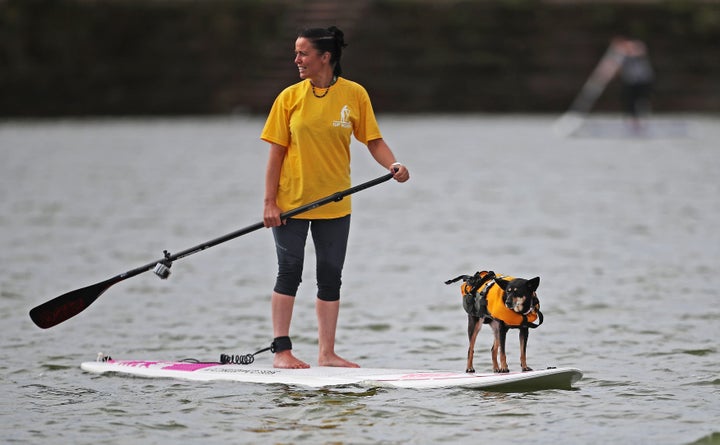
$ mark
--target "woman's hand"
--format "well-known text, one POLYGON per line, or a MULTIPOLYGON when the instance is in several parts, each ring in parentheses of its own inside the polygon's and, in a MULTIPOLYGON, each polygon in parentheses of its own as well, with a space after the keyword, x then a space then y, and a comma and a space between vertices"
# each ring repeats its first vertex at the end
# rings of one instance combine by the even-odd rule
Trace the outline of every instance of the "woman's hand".
POLYGON ((272 202, 266 202, 264 208, 263 223, 265 227, 274 227, 279 226, 284 223, 280 218, 281 210, 274 201, 272 202))
POLYGON ((391 165, 390 169, 393 174, 393 178, 400 183, 405 182, 410 178, 409 170, 405 166, 398 162, 396 162, 391 165))

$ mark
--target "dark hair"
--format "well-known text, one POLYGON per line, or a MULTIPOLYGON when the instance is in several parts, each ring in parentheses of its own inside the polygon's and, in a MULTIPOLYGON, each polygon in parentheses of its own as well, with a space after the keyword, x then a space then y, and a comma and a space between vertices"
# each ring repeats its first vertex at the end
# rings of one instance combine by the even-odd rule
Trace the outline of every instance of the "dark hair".
POLYGON ((342 55, 342 49, 348 45, 344 41, 344 34, 341 30, 334 26, 328 28, 310 28, 302 31, 297 35, 311 41, 313 47, 322 53, 328 52, 332 55, 330 61, 333 66, 333 74, 339 77, 342 73, 340 62, 342 55))

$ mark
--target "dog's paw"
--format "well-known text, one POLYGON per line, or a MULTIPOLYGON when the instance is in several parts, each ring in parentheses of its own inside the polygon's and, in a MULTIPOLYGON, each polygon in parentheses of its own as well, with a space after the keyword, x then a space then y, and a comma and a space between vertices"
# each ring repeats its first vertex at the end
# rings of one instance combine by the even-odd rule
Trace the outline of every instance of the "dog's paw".
POLYGON ((524 372, 534 371, 533 370, 533 369, 529 367, 525 367, 521 370, 524 372))
POLYGON ((494 372, 497 373, 509 373, 509 369, 507 368, 503 368, 501 369, 495 369, 494 372))
POLYGON ((475 373, 475 369, 474 368, 470 368, 465 371, 467 373, 475 373))

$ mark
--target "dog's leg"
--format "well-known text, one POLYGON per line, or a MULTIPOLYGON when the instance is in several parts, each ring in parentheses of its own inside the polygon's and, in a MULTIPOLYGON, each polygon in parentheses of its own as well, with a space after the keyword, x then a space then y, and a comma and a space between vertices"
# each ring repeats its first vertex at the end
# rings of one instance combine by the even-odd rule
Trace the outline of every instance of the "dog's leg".
POLYGON ((520 352, 520 361, 521 367, 523 372, 531 371, 533 369, 527 366, 526 356, 527 344, 529 336, 529 328, 519 328, 520 352))
POLYGON ((493 347, 491 352, 493 363, 493 370, 497 373, 505 373, 509 372, 505 350, 506 340, 506 336, 508 329, 504 322, 497 320, 493 320, 491 324, 493 329, 494 337, 493 347))
POLYGON ((494 335, 493 345, 491 349, 491 357, 493 365, 493 372, 494 372, 498 373, 500 368, 497 359, 497 354, 499 346, 499 341, 497 335, 494 335))
POLYGON ((467 356, 466 373, 473 373, 475 372, 473 364, 474 356, 474 351, 476 339, 482 325, 480 318, 468 315, 468 332, 469 344, 467 356))

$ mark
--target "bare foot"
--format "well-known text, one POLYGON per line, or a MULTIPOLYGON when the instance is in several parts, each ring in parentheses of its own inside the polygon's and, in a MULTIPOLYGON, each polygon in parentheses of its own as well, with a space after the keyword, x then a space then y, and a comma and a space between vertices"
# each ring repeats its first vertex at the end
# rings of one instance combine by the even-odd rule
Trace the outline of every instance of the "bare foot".
POLYGON ((274 358, 273 365, 275 368, 292 369, 303 369, 310 368, 310 365, 294 357, 290 350, 285 351, 277 352, 274 358))
POLYGON ((357 364, 344 359, 335 354, 333 354, 318 358, 320 359, 318 361, 319 366, 339 367, 356 368, 360 368, 360 365, 357 364))

